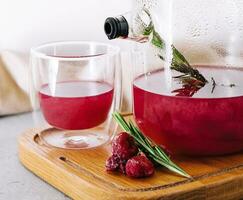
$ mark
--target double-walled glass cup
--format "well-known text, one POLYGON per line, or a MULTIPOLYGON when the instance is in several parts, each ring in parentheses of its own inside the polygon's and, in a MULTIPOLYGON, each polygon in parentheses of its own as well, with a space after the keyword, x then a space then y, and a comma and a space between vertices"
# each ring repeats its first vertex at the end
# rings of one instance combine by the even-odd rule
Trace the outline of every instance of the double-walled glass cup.
POLYGON ((119 48, 102 43, 74 41, 75 42, 59 42, 47 44, 31 49, 31 101, 33 106, 34 114, 38 113, 42 114, 47 127, 41 131, 40 138, 48 145, 61 148, 74 149, 85 149, 99 146, 109 141, 112 137, 116 128, 112 121, 111 113, 115 110, 119 110, 121 95, 121 73, 119 53, 119 48))

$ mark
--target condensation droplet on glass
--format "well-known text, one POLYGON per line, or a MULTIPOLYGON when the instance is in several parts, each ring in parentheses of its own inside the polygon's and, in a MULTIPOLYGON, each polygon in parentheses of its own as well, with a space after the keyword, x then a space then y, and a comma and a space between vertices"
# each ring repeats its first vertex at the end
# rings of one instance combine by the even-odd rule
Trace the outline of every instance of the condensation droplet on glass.
POLYGON ((136 0, 135 3, 136 1, 136 6, 137 4, 139 8, 143 7, 147 9, 151 9, 155 7, 156 7, 157 3, 158 5, 158 0, 136 0))

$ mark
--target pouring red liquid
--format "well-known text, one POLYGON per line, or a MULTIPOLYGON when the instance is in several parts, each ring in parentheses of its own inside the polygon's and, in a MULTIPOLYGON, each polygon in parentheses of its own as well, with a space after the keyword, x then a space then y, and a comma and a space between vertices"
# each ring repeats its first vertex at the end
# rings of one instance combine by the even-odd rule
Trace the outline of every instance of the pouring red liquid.
POLYGON ((49 85, 43 86, 39 93, 40 103, 43 114, 47 122, 51 125, 55 127, 60 129, 71 130, 80 130, 95 127, 103 123, 106 119, 110 110, 112 104, 113 94, 113 87, 107 83, 103 82, 89 81, 78 81, 74 82, 61 82, 56 84, 52 92, 49 85))
POLYGON ((243 150, 243 70, 221 67, 205 66, 197 68, 210 80, 212 76, 218 84, 212 91, 212 84, 208 83, 191 97, 179 96, 174 93, 179 85, 173 81, 172 88, 167 88, 165 71, 161 70, 152 72, 148 75, 141 75, 135 79, 133 85, 134 111, 136 122, 143 133, 162 146, 174 154, 201 155, 218 155, 231 153, 243 150))

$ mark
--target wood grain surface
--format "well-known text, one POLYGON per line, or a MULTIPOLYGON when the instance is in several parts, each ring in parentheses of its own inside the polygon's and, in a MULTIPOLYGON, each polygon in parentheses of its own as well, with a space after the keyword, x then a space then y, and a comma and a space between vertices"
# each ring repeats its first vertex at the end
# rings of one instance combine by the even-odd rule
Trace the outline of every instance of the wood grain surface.
POLYGON ((243 153, 219 157, 190 158, 186 157, 174 158, 173 160, 193 177, 192 179, 187 179, 173 174, 162 168, 157 170, 153 177, 142 179, 132 179, 120 174, 108 174, 104 169, 105 161, 110 153, 110 145, 108 145, 89 150, 66 150, 49 147, 41 143, 38 134, 42 129, 32 129, 25 132, 19 139, 19 157, 23 165, 35 174, 73 199, 83 199, 87 200, 92 199, 120 199, 124 200, 129 199, 133 200, 138 199, 152 199, 175 200, 218 200, 239 199, 243 198, 243 153))

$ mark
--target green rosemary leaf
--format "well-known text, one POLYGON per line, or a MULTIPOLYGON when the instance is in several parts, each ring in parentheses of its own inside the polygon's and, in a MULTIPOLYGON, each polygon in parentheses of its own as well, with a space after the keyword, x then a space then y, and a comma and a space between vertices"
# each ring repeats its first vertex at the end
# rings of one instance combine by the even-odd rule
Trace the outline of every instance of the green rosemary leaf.
POLYGON ((130 126, 130 130, 132 130, 132 134, 133 132, 135 136, 136 134, 136 136, 139 140, 145 144, 147 143, 145 142, 143 137, 135 130, 133 124, 130 122, 129 121, 130 126))
POLYGON ((160 49, 164 49, 165 47, 165 43, 163 39, 162 41, 162 39, 158 33, 154 30, 153 29, 153 33, 151 43, 155 46, 160 49))
POLYGON ((182 170, 180 170, 173 165, 169 164, 167 164, 167 163, 160 160, 156 158, 154 158, 154 162, 155 161, 159 164, 165 167, 171 171, 187 178, 191 178, 191 176, 187 174, 187 173, 182 170))
POLYGON ((190 178, 191 176, 187 174, 187 173, 174 163, 173 163, 163 150, 158 145, 154 145, 148 138, 144 136, 140 130, 130 121, 127 123, 123 117, 117 112, 114 112, 113 115, 114 118, 121 127, 124 130, 133 137, 138 146, 139 150, 143 152, 144 153, 155 162, 165 167, 171 171, 185 177, 190 178))
POLYGON ((150 154, 154 154, 154 152, 153 152, 151 147, 150 144, 148 145, 145 139, 141 133, 137 132, 134 128, 135 126, 132 124, 131 123, 131 128, 129 133, 133 136, 134 136, 134 132, 137 136, 138 137, 134 137, 134 138, 139 145, 138 145, 140 149, 145 149, 146 151, 152 153, 150 154))
POLYGON ((157 146, 154 147, 154 148, 158 153, 159 154, 163 157, 169 162, 170 160, 169 156, 167 156, 163 150, 160 150, 162 149, 157 146))
POLYGON ((149 26, 145 28, 143 34, 144 36, 148 36, 152 33, 153 29, 153 25, 151 23, 149 26))
POLYGON ((180 62, 184 63, 188 66, 190 66, 189 62, 188 62, 184 56, 172 45, 173 55, 177 62, 179 61, 180 62))

